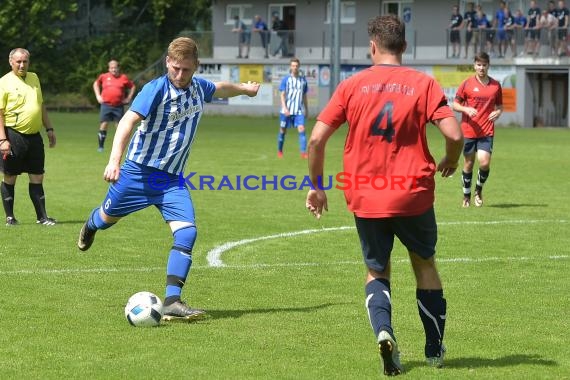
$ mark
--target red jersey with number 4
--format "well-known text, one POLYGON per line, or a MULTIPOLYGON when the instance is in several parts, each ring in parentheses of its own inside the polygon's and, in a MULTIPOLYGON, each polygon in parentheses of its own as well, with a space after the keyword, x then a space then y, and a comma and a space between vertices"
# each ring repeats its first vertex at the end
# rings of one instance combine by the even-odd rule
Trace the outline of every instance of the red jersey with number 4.
POLYGON ((456 101, 464 106, 475 108, 477 111, 477 115, 472 117, 462 112, 462 117, 461 126, 464 137, 469 138, 479 138, 483 137, 494 136, 494 122, 489 120, 489 115, 495 110, 497 106, 502 106, 502 89, 499 82, 489 77, 489 81, 486 85, 482 83, 474 76, 465 80, 458 89, 455 98, 456 101))
POLYGON ((123 104, 123 100, 125 97, 125 90, 133 87, 133 82, 129 80, 125 74, 121 74, 117 77, 110 73, 104 73, 99 76, 97 80, 101 88, 101 96, 104 103, 113 106, 119 106, 123 104))
POLYGON ((431 121, 454 116, 440 87, 433 78, 421 72, 405 67, 394 65, 377 65, 364 70, 340 83, 326 107, 318 116, 318 120, 334 128, 340 127, 343 123, 348 122, 348 130, 344 150, 344 172, 337 175, 336 188, 343 189, 349 210, 363 218, 373 218, 420 215, 433 206, 434 198, 436 164, 429 151, 426 135, 426 124, 431 121))

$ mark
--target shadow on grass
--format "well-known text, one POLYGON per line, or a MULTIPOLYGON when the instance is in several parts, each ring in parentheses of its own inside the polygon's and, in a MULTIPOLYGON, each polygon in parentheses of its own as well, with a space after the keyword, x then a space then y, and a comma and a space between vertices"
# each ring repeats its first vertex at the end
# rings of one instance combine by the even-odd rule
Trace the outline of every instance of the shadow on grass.
MULTIPOLYGON (((445 368, 482 368, 505 367, 516 366, 522 364, 549 366, 556 366, 559 364, 555 361, 550 359, 546 359, 538 355, 531 355, 517 354, 494 358, 468 357, 447 359, 443 362, 445 363, 445 368)), ((426 363, 422 361, 412 361, 408 362, 404 361, 403 363, 405 371, 408 371, 416 367, 425 367, 426 363)))
POLYGON ((513 208, 528 207, 528 208, 533 207, 533 208, 540 207, 548 207, 548 205, 546 204, 531 204, 505 203, 501 203, 497 204, 491 204, 486 207, 496 208, 500 208, 505 209, 513 208))
POLYGON ((208 309, 207 311, 209 318, 207 319, 239 318, 245 315, 256 314, 269 314, 283 312, 311 312, 339 304, 327 303, 325 304, 305 307, 265 308, 254 309, 234 310, 214 310, 208 309))

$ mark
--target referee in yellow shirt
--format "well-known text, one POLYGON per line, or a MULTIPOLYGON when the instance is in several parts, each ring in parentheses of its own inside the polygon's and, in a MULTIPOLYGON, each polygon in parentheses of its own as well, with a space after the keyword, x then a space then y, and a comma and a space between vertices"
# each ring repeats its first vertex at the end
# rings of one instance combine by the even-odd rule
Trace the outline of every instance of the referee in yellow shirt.
POLYGON ((0 187, 3 205, 6 216, 6 226, 19 224, 14 215, 14 190, 17 176, 24 172, 29 174, 29 194, 35 209, 37 217, 37 224, 51 226, 56 224, 55 220, 47 216, 45 205, 45 199, 43 185, 45 155, 43 141, 40 131, 44 126, 48 137, 50 149, 56 145, 56 137, 43 101, 39 78, 36 74, 28 71, 30 54, 25 48, 15 48, 9 54, 10 72, 0 78, 0 150, 2 169, 4 177, 0 187))

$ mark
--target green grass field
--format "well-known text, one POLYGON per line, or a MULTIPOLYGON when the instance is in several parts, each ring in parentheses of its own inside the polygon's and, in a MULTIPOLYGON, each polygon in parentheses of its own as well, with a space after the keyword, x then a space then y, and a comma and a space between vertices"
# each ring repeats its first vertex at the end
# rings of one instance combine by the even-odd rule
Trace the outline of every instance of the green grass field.
MULTIPOLYGON (((164 297, 166 257, 173 240, 158 211, 150 208, 126 218, 111 229, 98 233, 93 247, 85 254, 76 249, 77 234, 89 212, 101 202, 108 186, 102 179, 111 141, 104 155, 96 151, 97 114, 55 114, 50 114, 57 133, 58 147, 47 152, 45 188, 49 215, 61 222, 52 229, 35 225, 35 215, 27 193, 27 177, 19 178, 16 195, 16 216, 22 224, 14 228, 0 226, 0 325, 0 373, 2 378, 51 379, 73 378, 300 379, 378 379, 380 368, 375 341, 364 309, 364 269, 351 214, 347 211, 341 191, 329 190, 329 212, 318 222, 304 208, 305 190, 193 190, 199 232, 192 270, 184 294, 191 305, 209 310, 210 319, 195 324, 167 324, 148 329, 131 327, 124 318, 123 307, 131 294, 145 289, 164 297)), ((398 242, 393 253, 393 321, 407 378, 473 379, 570 378, 570 274, 569 193, 570 130, 564 129, 498 129, 491 173, 485 189, 485 207, 461 209, 460 176, 437 180, 436 212, 440 226, 437 257, 448 303, 446 368, 438 370, 424 366, 423 335, 415 300, 415 283, 404 248, 398 242)), ((300 179, 307 173, 306 162, 299 158, 296 134, 288 134, 284 160, 276 159, 277 119, 204 116, 186 172, 215 176, 292 175, 300 179)), ((326 174, 340 172, 345 128, 329 141, 326 174)), ((430 129, 433 156, 440 158, 444 142, 435 128, 430 129)))

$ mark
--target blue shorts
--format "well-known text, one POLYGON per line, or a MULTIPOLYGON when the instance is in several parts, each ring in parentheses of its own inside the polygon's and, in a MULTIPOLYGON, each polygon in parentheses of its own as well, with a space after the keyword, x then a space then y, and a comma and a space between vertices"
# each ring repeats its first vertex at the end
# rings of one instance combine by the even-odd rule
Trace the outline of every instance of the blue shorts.
POLYGON ((118 181, 110 185, 102 207, 106 215, 117 217, 123 217, 152 205, 157 207, 166 222, 175 221, 183 221, 195 224, 195 217, 193 205, 189 191, 186 187, 180 185, 178 176, 158 169, 142 165, 126 159, 121 169, 118 181))
POLYGON ((299 126, 304 126, 305 124, 305 116, 303 115, 294 115, 286 116, 282 113, 280 113, 280 128, 290 128, 294 127, 296 128, 299 126))
POLYGON ((355 216, 356 227, 360 239, 363 257, 367 267, 379 272, 383 272, 389 262, 394 241, 395 235, 409 251, 413 252, 425 259, 432 257, 435 253, 435 249, 437 241, 437 226, 433 207, 432 207, 421 215, 415 216, 380 218, 362 218, 355 216))
POLYGON ((493 136, 486 136, 488 137, 476 138, 464 138, 464 149, 463 151, 464 155, 470 155, 474 153, 479 150, 485 151, 491 154, 493 149, 493 136))
POLYGON ((124 108, 122 105, 118 106, 112 106, 108 104, 102 103, 100 109, 100 122, 114 122, 112 121, 119 122, 122 117, 124 113, 124 108))

